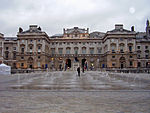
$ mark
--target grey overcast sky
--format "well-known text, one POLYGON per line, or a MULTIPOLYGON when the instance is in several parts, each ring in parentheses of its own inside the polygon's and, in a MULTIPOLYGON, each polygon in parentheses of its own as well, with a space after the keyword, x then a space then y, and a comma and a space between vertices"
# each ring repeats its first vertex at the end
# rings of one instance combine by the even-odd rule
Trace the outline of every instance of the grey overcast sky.
POLYGON ((136 31, 141 31, 141 32, 145 31, 146 21, 148 19, 150 19, 150 0, 0 0, 0 33, 2 33, 6 36, 16 36, 19 27, 21 27, 25 30, 27 30, 31 24, 37 25, 41 27, 43 31, 45 31, 48 35, 59 34, 63 32, 63 28, 71 28, 75 26, 77 26, 83 28, 89 28, 91 32, 96 31, 105 32, 114 29, 114 25, 118 23, 120 23, 124 24, 124 28, 129 29, 130 29, 130 27, 134 25, 136 31))

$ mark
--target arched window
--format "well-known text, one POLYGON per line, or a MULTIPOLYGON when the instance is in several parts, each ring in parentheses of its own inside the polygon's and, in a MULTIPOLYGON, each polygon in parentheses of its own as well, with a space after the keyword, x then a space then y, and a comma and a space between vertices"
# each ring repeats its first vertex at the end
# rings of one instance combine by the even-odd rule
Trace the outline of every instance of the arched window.
POLYGON ((70 47, 67 47, 66 50, 66 54, 70 54, 70 47))
POLYGON ((86 54, 86 47, 82 47, 82 54, 86 54))

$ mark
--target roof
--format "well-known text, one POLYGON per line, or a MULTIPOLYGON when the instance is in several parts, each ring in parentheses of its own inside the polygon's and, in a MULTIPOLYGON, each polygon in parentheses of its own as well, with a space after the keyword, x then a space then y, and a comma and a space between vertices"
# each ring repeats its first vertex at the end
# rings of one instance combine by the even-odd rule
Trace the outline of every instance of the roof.
POLYGON ((41 28, 36 25, 30 25, 29 28, 29 30, 23 31, 23 29, 21 28, 19 28, 20 32, 18 32, 23 34, 28 33, 42 33, 41 28))
POLYGON ((146 37, 146 32, 137 32, 136 37, 138 39, 140 39, 146 37))
POLYGON ((49 37, 52 38, 58 38, 56 37, 60 38, 58 37, 63 37, 63 34, 56 34, 49 37))
POLYGON ((18 37, 4 37, 5 40, 12 40, 13 41, 18 39, 18 37))
POLYGON ((106 33, 95 31, 97 32, 94 32, 90 33, 90 38, 102 38, 105 34, 106 33))
POLYGON ((89 30, 79 28, 77 27, 73 27, 75 28, 67 29, 66 28, 65 33, 69 34, 82 33, 87 33, 88 31, 89 30))

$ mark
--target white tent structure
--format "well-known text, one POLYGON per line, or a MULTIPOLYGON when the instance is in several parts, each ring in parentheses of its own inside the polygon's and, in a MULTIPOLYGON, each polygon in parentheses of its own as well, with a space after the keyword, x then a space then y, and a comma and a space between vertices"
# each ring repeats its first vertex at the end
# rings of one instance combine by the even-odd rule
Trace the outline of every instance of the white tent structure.
POLYGON ((7 75, 11 74, 11 68, 12 67, 8 66, 7 65, 2 63, 1 65, 0 63, 0 75, 7 75))

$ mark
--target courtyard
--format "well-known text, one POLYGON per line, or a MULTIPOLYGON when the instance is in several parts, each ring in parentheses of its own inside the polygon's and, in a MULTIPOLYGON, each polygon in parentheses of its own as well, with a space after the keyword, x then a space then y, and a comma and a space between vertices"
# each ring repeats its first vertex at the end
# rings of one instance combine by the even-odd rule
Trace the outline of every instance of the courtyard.
POLYGON ((116 73, 96 71, 89 71, 82 73, 80 77, 77 76, 77 72, 73 71, 57 71, 53 72, 49 72, 29 73, 22 74, 4 75, 0 75, 0 112, 5 113, 150 113, 150 74, 138 73, 116 73))

